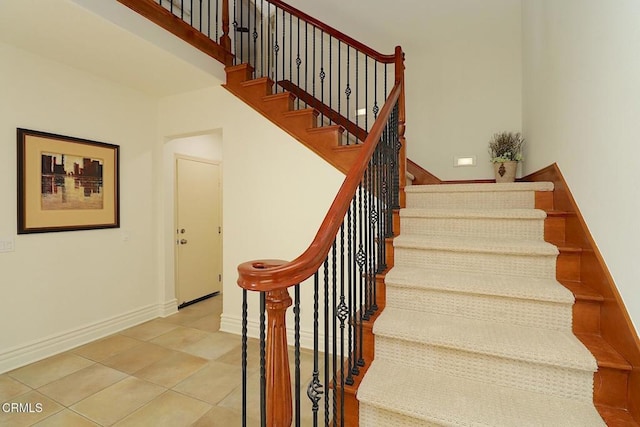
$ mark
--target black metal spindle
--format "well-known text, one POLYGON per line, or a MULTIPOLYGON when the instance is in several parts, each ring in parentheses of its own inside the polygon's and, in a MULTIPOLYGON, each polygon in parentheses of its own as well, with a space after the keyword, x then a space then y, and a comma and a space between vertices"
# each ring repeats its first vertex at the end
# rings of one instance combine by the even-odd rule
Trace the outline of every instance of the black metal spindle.
MULTIPOLYGON (((211 1, 207 0, 207 35, 210 39, 211 37, 211 1)), ((216 16, 216 23, 217 21, 217 14, 218 12, 216 8, 215 18, 216 16)), ((218 40, 217 38, 216 36, 216 40, 218 40)))
POLYGON ((333 72, 333 65, 332 61, 333 57, 332 53, 333 49, 332 37, 330 33, 329 35, 329 39, 328 43, 329 47, 329 57, 328 55, 329 71, 328 87, 329 97, 329 109, 332 109, 332 92, 333 87, 332 83, 333 79, 332 80, 333 72))
POLYGON ((294 290, 294 358, 295 382, 294 386, 295 390, 295 426, 300 427, 301 419, 301 383, 300 360, 300 285, 295 285, 294 290))
MULTIPOLYGON (((237 54, 238 50, 238 45, 237 47, 238 39, 238 35, 237 30, 238 26, 237 17, 237 13, 236 0, 234 0, 233 3, 233 20, 232 24, 233 28, 234 50, 234 54, 236 54, 234 57, 234 64, 236 65, 238 64, 240 59, 237 54)), ((201 8, 202 0, 200 0, 200 15, 201 13, 201 8)))
POLYGON ((243 289, 242 316, 242 423, 243 427, 247 427, 247 362, 248 358, 247 347, 247 329, 248 315, 247 294, 247 290, 243 289))
MULTIPOLYGON (((201 33, 202 31, 202 25, 203 7, 203 0, 200 0, 199 3, 200 3, 199 12, 199 24, 198 29, 201 33)), ((172 2, 173 4, 173 1, 172 2)))
POLYGON ((347 359, 347 376, 344 382, 348 385, 353 385, 354 381, 352 376, 354 343, 353 331, 354 327, 353 323, 354 304, 354 297, 353 288, 355 281, 353 275, 355 271, 355 260, 353 255, 352 214, 354 200, 352 199, 346 216, 347 228, 347 270, 348 281, 347 286, 348 316, 348 336, 347 359))
POLYGON ((253 44, 253 62, 252 64, 254 69, 253 74, 254 78, 258 76, 257 47, 258 34, 257 29, 257 5, 254 1, 253 14, 253 30, 252 34, 253 44))
MULTIPOLYGON (((297 23, 297 46, 296 63, 297 73, 296 84, 299 88, 300 86, 300 67, 302 63, 302 61, 300 55, 300 19, 298 16, 297 23)), ((300 106, 300 100, 298 96, 297 101, 297 107, 299 110, 300 106)))
POLYGON ((278 55, 280 48, 278 41, 278 18, 277 7, 275 14, 274 12, 275 18, 275 26, 273 35, 274 37, 274 79, 273 79, 276 84, 276 91, 277 93, 278 71, 278 55))
POLYGON ((266 293, 262 292, 260 294, 260 402, 261 424, 262 427, 266 427, 266 320, 265 316, 266 310, 266 293))
MULTIPOLYGON (((320 79, 321 103, 325 104, 324 99, 324 89, 325 79, 326 75, 324 67, 325 60, 324 55, 324 32, 325 31, 321 30, 320 41, 320 62, 321 60, 319 77, 320 79)), ((324 115, 325 114, 321 113, 321 123, 324 123, 324 115)), ((315 93, 315 87, 314 90, 315 93)))
POLYGON ((340 407, 341 411, 340 416, 340 420, 344 420, 344 412, 345 392, 344 394, 345 380, 344 364, 345 356, 345 321, 348 316, 348 308, 345 301, 345 239, 344 222, 349 220, 345 219, 340 228, 340 302, 337 308, 337 315, 340 322, 340 395, 340 407))
MULTIPOLYGON (((350 82, 350 48, 348 44, 347 46, 346 69, 347 82, 345 91, 346 99, 346 113, 345 117, 349 118, 351 117, 350 106, 350 97, 351 93, 350 82)), ((347 129, 346 135, 347 145, 350 145, 349 135, 349 131, 347 129)))
POLYGON ((331 380, 333 385, 332 402, 333 425, 336 426, 337 410, 337 395, 336 390, 337 368, 337 289, 337 237, 333 243, 331 251, 332 255, 332 259, 331 263, 332 267, 332 286, 331 290, 332 302, 331 306, 332 308, 332 319, 331 323, 332 329, 331 339, 332 343, 332 376, 331 380))
POLYGON ((359 247, 357 257, 357 262, 359 266, 359 277, 358 314, 358 319, 359 355, 357 363, 353 370, 354 375, 359 375, 359 367, 364 367, 365 365, 363 354, 363 331, 364 309, 365 302, 364 285, 364 281, 366 258, 363 245, 364 239, 364 227, 365 217, 363 209, 363 190, 364 184, 362 181, 358 188, 358 220, 359 234, 358 232, 359 247))
MULTIPOLYGON (((285 12, 283 8, 282 13, 282 79, 280 80, 287 80, 285 64, 286 58, 287 56, 291 57, 289 56, 291 55, 286 55, 286 44, 285 39, 286 33, 285 16, 285 12)), ((277 82, 276 80, 276 93, 277 91, 277 82)), ((289 48, 290 50, 290 45, 289 48)))
POLYGON ((218 41, 219 39, 219 25, 220 21, 219 17, 220 9, 219 4, 219 0, 216 0, 215 3, 215 40, 218 41))
MULTIPOLYGON (((355 53, 355 112, 356 110, 355 119, 356 127, 360 126, 358 122, 359 120, 359 64, 358 51, 356 48, 355 53)), ((365 142, 363 141, 359 141, 356 137, 356 143, 365 142)))
MULTIPOLYGON (((330 351, 329 316, 329 258, 328 255, 324 262, 324 384, 328 391, 329 379, 329 371, 330 369, 329 358, 330 351)), ((328 392, 324 394, 324 408, 325 426, 328 426, 330 413, 329 412, 329 397, 328 392)))
POLYGON ((318 413, 319 407, 318 403, 323 393, 323 388, 319 380, 319 308, 319 272, 314 273, 314 319, 313 323, 314 339, 314 346, 313 353, 314 365, 312 379, 307 390, 307 395, 312 402, 313 424, 314 427, 318 427, 318 413))

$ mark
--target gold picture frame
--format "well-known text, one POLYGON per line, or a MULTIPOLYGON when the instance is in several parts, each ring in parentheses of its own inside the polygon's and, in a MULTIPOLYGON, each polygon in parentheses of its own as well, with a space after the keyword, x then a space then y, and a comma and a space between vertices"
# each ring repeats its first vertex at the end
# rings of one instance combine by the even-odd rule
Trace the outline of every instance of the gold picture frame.
POLYGON ((95 141, 26 129, 18 128, 17 133, 18 234, 83 230, 109 228, 120 228, 119 186, 119 146, 95 141))

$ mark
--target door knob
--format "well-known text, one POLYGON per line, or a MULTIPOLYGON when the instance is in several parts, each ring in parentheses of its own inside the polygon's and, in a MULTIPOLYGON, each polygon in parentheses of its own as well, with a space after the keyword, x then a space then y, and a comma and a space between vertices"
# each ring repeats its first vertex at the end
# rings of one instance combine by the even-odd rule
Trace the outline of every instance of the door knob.
POLYGON ((187 244, 187 240, 186 239, 182 239, 178 242, 182 245, 183 245, 187 244))

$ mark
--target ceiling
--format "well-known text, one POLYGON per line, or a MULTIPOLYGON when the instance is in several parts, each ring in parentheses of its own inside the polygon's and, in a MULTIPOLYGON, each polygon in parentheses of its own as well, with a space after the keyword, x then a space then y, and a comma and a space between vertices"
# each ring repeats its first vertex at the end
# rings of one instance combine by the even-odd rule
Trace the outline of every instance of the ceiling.
POLYGON ((220 84, 223 73, 222 65, 131 11, 114 0, 1 0, 0 5, 0 42, 10 44, 38 55, 85 71, 111 81, 140 90, 152 96, 161 97, 220 84))

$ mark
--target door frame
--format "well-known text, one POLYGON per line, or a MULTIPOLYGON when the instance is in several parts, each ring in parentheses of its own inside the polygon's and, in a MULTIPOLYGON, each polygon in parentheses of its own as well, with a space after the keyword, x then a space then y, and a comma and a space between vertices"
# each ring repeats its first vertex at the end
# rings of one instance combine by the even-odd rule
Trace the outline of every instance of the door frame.
MULTIPOLYGON (((178 161, 179 159, 217 165, 218 169, 219 194, 218 207, 221 228, 220 235, 219 248, 221 272, 222 278, 224 277, 223 253, 222 255, 223 245, 224 222, 222 205, 223 197, 223 184, 222 161, 218 160, 214 160, 177 153, 173 153, 173 221, 172 234, 174 277, 174 295, 180 307, 180 302, 178 296, 179 283, 178 279, 179 275, 178 254, 176 239, 178 227, 178 161)), ((190 303, 198 302, 201 299, 196 299, 190 303)), ((222 290, 218 293, 222 294, 222 290)))

